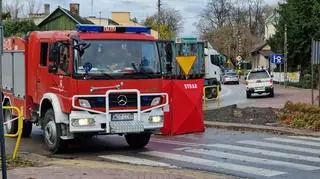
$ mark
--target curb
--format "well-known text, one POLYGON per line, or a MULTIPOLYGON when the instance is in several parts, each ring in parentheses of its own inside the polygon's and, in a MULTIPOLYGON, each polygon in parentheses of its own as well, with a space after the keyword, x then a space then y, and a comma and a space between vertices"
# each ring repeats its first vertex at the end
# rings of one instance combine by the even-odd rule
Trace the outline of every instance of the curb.
POLYGON ((308 130, 296 129, 291 128, 287 127, 278 127, 259 125, 248 124, 238 123, 228 123, 220 122, 204 121, 205 126, 209 128, 218 128, 232 130, 242 130, 257 131, 262 132, 260 131, 271 133, 275 133, 285 135, 296 135, 305 136, 316 137, 320 137, 320 132, 316 132, 308 130))

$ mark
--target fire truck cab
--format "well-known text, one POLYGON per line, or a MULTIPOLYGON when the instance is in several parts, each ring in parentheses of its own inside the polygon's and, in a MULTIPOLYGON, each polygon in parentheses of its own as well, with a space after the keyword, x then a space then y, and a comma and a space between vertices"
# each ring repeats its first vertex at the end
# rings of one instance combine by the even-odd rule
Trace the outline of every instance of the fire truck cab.
MULTIPOLYGON (((151 135, 163 127, 163 113, 168 107, 168 95, 162 92, 162 69, 160 51, 157 41, 151 36, 149 27, 134 27, 112 26, 108 27, 93 25, 77 25, 76 31, 53 31, 31 32, 25 40, 25 51, 5 51, 2 62, 3 80, 3 105, 10 105, 24 108, 24 136, 30 136, 33 122, 44 130, 44 140, 49 150, 53 153, 59 152, 66 145, 68 140, 84 135, 89 136, 104 134, 112 134, 123 135, 131 148, 141 148, 148 144, 151 135)), ((17 129, 17 122, 13 121, 5 125, 6 133, 15 133, 17 129)), ((9 121, 16 115, 14 111, 4 110, 4 120, 9 121)))

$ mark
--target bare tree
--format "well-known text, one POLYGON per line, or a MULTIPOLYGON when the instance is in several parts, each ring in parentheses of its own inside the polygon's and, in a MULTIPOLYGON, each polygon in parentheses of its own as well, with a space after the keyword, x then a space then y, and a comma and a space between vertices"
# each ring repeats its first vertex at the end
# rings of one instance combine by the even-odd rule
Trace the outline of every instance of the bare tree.
MULTIPOLYGON (((167 7, 162 9, 161 9, 159 17, 159 23, 162 24, 166 25, 168 26, 170 31, 175 32, 176 34, 180 32, 181 31, 183 27, 182 20, 182 16, 179 11, 169 7, 167 7)), ((156 14, 156 19, 158 18, 156 14)))
POLYGON ((264 34, 265 21, 272 13, 272 7, 265 5, 263 0, 211 0, 201 14, 200 23, 198 23, 198 28, 201 37, 205 40, 209 40, 217 50, 223 53, 231 58, 235 58, 239 55, 245 58, 248 57, 250 51, 254 46, 256 44, 262 41, 264 34))
POLYGON ((180 12, 179 11, 169 7, 164 7, 166 8, 162 8, 159 15, 158 14, 154 14, 154 15, 145 19, 144 24, 152 27, 156 30, 159 22, 160 28, 160 32, 161 36, 165 36, 167 40, 168 39, 171 39, 175 37, 182 29, 183 27, 182 20, 182 16, 180 12))
POLYGON ((23 13, 23 10, 24 2, 20 0, 5 0, 4 3, 4 10, 5 12, 9 12, 12 19, 16 19, 20 16, 19 15, 23 13))
POLYGON ((205 33, 206 32, 214 30, 212 29, 220 28, 227 24, 230 17, 230 12, 232 8, 232 5, 231 0, 213 0, 209 1, 205 9, 202 10, 204 11, 200 13, 201 19, 200 17, 200 22, 198 25, 201 31, 205 33))
POLYGON ((39 13, 41 7, 41 3, 37 3, 36 0, 25 0, 27 5, 26 6, 26 11, 28 15, 36 13, 39 13))
POLYGON ((4 8, 3 6, 4 11, 10 14, 11 19, 16 19, 22 16, 25 16, 33 13, 37 13, 39 12, 41 7, 41 3, 36 0, 4 0, 4 8))

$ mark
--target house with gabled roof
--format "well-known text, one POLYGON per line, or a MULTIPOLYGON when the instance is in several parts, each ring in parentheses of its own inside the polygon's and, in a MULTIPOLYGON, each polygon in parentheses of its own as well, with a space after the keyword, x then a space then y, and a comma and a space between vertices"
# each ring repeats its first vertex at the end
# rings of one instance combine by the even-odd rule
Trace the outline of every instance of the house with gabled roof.
POLYGON ((70 8, 69 10, 61 7, 60 6, 51 13, 38 24, 39 29, 44 31, 51 30, 74 30, 76 25, 79 24, 94 24, 89 19, 83 18, 79 15, 79 8, 80 4, 76 3, 72 3, 70 4, 70 8))
POLYGON ((272 64, 270 64, 269 58, 272 53, 273 55, 271 48, 266 41, 263 41, 263 42, 256 44, 252 50, 250 52, 250 61, 252 65, 252 68, 264 67, 265 68, 273 68, 272 64))

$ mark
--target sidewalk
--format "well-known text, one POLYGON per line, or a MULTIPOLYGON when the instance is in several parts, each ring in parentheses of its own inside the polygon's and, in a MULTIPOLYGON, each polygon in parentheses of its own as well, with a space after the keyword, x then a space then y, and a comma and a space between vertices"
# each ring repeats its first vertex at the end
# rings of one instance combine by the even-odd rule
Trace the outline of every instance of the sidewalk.
POLYGON ((189 170, 185 169, 174 169, 155 167, 132 165, 110 162, 79 160, 74 160, 56 159, 51 161, 45 162, 51 166, 20 168, 13 169, 8 171, 8 179, 57 179, 55 178, 63 179, 130 179, 197 179, 210 179, 214 178, 219 179, 233 178, 233 177, 224 175, 205 172, 189 170))
POLYGON ((276 127, 272 126, 262 125, 258 125, 243 123, 234 123, 222 122, 204 121, 204 123, 206 127, 217 128, 227 129, 234 130, 244 130, 264 132, 269 132, 287 135, 296 135, 305 136, 316 137, 320 137, 320 132, 313 131, 305 129, 299 129, 287 127, 279 126, 276 127))

